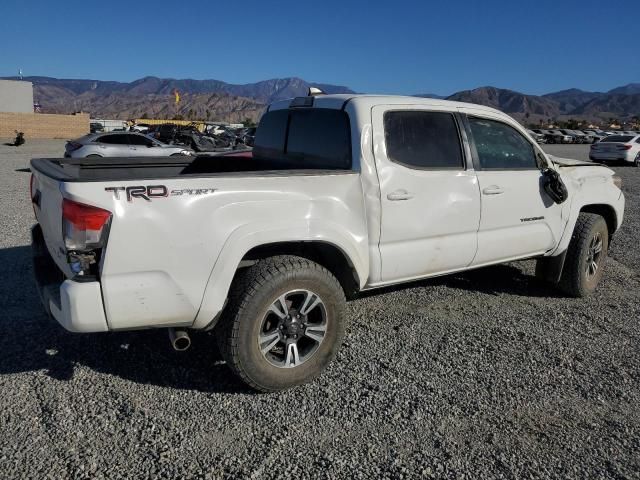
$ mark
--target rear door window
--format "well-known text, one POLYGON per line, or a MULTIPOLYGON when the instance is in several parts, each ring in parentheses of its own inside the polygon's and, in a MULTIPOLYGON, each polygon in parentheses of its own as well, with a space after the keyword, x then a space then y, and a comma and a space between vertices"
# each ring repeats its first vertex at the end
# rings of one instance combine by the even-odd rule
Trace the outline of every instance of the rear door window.
POLYGON ((414 111, 402 110, 386 112, 384 116, 384 125, 387 156, 390 160, 408 167, 418 169, 463 169, 464 165, 458 128, 453 114, 446 112, 414 111))
POLYGON ((634 138, 631 136, 625 136, 618 135, 614 136, 609 136, 602 140, 602 142, 607 143, 626 143, 632 140, 634 138))
POLYGON ((110 135, 103 136, 98 138, 97 142, 100 143, 106 144, 129 145, 129 138, 128 140, 129 135, 123 134, 114 134, 110 135))
POLYGON ((148 139, 142 136, 136 135, 128 135, 129 139, 129 144, 131 145, 144 146, 148 146, 152 144, 151 140, 148 139))
POLYGON ((519 132, 511 126, 497 121, 489 120, 484 118, 470 117, 469 123, 481 169, 498 169, 503 170, 520 169, 525 170, 538 169, 534 148, 530 142, 519 132))

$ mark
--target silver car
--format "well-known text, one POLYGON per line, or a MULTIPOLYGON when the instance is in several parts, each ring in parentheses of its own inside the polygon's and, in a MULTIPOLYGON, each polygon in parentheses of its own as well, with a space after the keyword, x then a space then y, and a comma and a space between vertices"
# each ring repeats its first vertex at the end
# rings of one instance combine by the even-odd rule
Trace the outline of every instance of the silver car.
POLYGON ((193 155, 193 151, 182 146, 169 145, 141 134, 130 132, 116 132, 112 133, 97 133, 89 134, 75 140, 66 142, 64 156, 68 158, 101 157, 141 157, 164 156, 193 155))

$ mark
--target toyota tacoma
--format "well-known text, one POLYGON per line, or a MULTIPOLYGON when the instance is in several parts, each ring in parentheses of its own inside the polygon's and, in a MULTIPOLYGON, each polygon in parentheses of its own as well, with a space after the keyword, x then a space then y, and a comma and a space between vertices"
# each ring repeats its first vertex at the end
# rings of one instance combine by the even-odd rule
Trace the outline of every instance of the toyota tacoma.
POLYGON ((366 290, 523 259, 537 259, 536 274, 573 297, 593 293, 601 277, 609 243, 623 220, 624 199, 619 178, 607 167, 546 155, 522 126, 501 111, 476 105, 415 97, 355 95, 317 95, 272 103, 262 118, 256 133, 253 151, 194 157, 32 159, 31 197, 37 221, 32 231, 35 275, 45 310, 66 329, 75 332, 98 332, 167 327, 176 350, 189 347, 189 330, 212 330, 228 366, 248 385, 259 391, 274 391, 298 385, 317 376, 336 355, 344 333, 346 299, 366 290))

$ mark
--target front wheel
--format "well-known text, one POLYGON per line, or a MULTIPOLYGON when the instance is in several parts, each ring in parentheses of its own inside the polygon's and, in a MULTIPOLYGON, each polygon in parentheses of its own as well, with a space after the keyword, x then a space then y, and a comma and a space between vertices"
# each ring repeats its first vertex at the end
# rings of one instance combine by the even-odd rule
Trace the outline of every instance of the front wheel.
POLYGON ((575 297, 584 297, 592 293, 596 288, 601 278, 608 249, 609 232, 605 219, 600 215, 588 213, 580 213, 569 245, 560 282, 560 288, 566 293, 575 297))
POLYGON ((324 267, 305 258, 293 256, 275 256, 261 260, 256 264, 239 272, 231 288, 229 302, 215 332, 221 352, 230 368, 249 386, 259 391, 268 392, 289 388, 309 381, 321 373, 334 358, 342 341, 344 331, 343 322, 345 302, 345 295, 338 280, 324 267))

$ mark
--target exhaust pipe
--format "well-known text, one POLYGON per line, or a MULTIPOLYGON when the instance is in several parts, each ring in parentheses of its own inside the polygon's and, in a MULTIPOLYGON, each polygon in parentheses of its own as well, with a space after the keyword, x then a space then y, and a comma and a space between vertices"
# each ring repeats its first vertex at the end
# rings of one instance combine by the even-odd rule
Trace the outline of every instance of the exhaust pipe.
POLYGON ((170 342, 173 348, 177 351, 184 351, 188 349, 191 345, 191 341, 189 335, 186 330, 170 328, 169 327, 168 331, 170 342))

